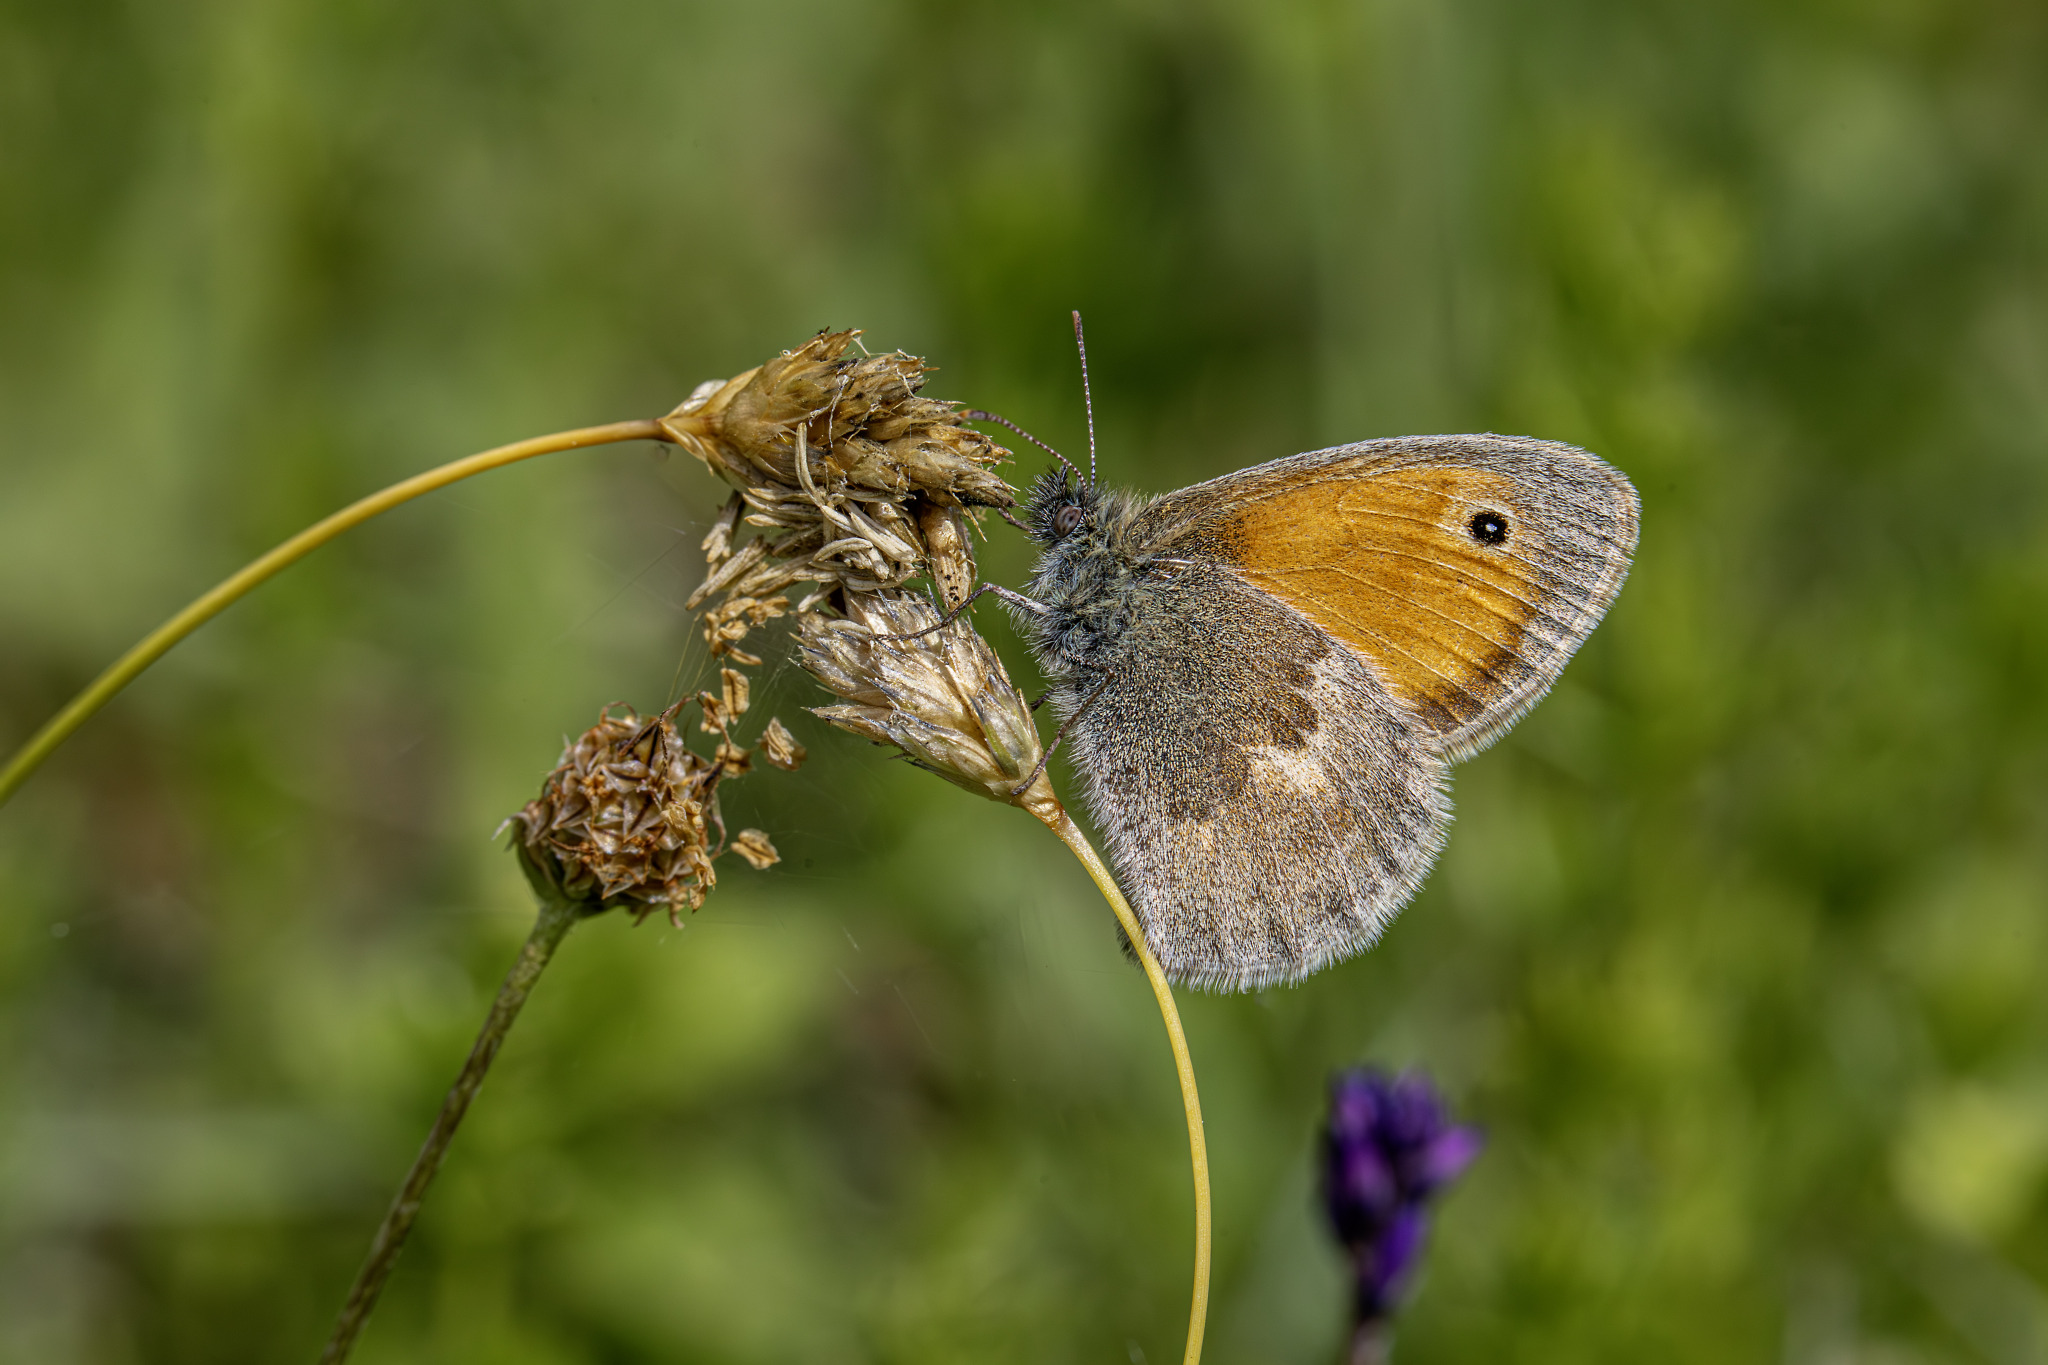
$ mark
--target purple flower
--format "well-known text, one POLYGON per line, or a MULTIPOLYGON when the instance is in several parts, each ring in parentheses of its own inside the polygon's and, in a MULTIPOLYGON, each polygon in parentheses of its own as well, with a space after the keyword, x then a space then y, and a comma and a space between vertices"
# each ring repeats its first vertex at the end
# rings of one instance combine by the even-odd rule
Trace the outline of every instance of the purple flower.
POLYGON ((1425 1240, 1427 1200, 1471 1164, 1483 1142, 1477 1129, 1449 1124, 1442 1101, 1425 1078, 1411 1073, 1392 1078, 1371 1068, 1340 1072, 1332 1079, 1330 1113, 1323 1135, 1323 1193, 1332 1228, 1352 1258, 1358 1322, 1365 1325, 1387 1319, 1425 1240))

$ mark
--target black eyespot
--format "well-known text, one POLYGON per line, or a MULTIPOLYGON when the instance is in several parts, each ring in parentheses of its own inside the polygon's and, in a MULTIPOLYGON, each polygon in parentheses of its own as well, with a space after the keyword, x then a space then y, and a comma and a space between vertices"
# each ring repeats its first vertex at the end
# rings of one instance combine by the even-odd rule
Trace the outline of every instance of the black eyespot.
POLYGON ((1084 519, 1083 510, 1077 505, 1069 504, 1061 507, 1054 515, 1052 522, 1052 528, 1056 537, 1063 538, 1078 529, 1084 519))
POLYGON ((1508 521, 1504 514, 1489 510, 1476 513, 1469 522, 1469 530, 1474 540, 1487 545, 1501 545, 1507 540, 1509 528, 1508 521))

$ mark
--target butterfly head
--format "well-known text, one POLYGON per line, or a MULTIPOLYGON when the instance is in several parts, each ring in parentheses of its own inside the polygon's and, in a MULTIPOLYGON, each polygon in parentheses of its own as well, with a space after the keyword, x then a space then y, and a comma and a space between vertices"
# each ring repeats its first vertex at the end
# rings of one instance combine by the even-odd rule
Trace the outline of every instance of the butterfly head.
POLYGON ((1032 489, 1027 505, 1027 523, 1034 539, 1047 548, 1069 541, 1096 523, 1100 498, 1094 486, 1076 482, 1064 467, 1054 467, 1042 475, 1032 489))

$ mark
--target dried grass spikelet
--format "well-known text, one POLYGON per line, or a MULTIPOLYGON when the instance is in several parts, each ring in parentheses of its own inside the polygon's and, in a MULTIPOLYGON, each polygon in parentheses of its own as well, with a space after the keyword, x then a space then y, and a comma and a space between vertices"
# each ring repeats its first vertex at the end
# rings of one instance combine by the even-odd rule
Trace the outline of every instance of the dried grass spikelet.
MULTIPOLYGON (((725 751, 736 748, 723 726, 705 725, 722 736, 720 751, 708 758, 689 749, 672 719, 680 706, 644 722, 628 707, 606 707, 597 724, 567 744, 559 764, 545 778, 540 795, 504 823, 516 828, 512 844, 526 874, 541 896, 586 907, 587 913, 623 906, 639 919, 660 908, 677 924, 681 910, 698 908, 716 883, 715 860, 728 849, 716 791, 722 780, 744 769, 745 750, 738 768, 725 751)), ((761 830, 744 830, 730 844, 757 869, 779 861, 772 844, 761 830)))
POLYGON ((991 468, 1010 453, 964 423, 960 405, 919 395, 931 368, 918 356, 851 352, 860 332, 847 330, 818 336, 733 380, 707 383, 660 423, 671 441, 694 454, 737 491, 703 542, 708 575, 686 605, 702 612, 703 633, 713 655, 754 667, 760 660, 740 647, 752 630, 791 610, 786 592, 799 582, 813 585, 798 609, 823 601, 836 589, 869 593, 897 587, 928 572, 951 606, 964 599, 976 577, 971 538, 974 508, 1013 506, 1016 494, 991 468), (741 522, 762 532, 743 545, 736 543, 741 522))
POLYGON ((981 433, 961 424, 959 404, 918 396, 931 369, 923 359, 900 352, 848 355, 860 332, 825 333, 755 369, 719 384, 705 384, 662 422, 673 438, 733 485, 746 491, 771 486, 756 511, 789 527, 812 528, 822 506, 871 501, 895 502, 917 493, 944 505, 1008 506, 1014 494, 989 468, 1009 454, 981 433), (793 489, 806 493, 804 508, 780 493, 793 489))
POLYGON ((815 714, 855 734, 902 749, 917 764, 980 796, 1023 807, 1043 820, 1057 817, 1060 807, 1042 767, 1043 749, 1028 706, 1012 684, 994 650, 961 619, 914 638, 899 638, 937 626, 941 618, 930 603, 908 593, 848 594, 842 618, 806 612, 799 620, 798 662, 844 703, 815 709, 815 714))

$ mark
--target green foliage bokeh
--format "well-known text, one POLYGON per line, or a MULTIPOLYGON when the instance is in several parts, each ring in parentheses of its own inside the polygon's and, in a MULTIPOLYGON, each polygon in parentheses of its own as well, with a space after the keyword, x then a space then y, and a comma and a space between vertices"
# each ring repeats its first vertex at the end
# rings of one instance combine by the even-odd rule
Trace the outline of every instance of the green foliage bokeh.
MULTIPOLYGON (((1486 1156, 1448 1201, 1397 1353, 1404 1362, 2028 1362, 2048 1345, 2048 160, 2048 11, 2007 0, 1807 0, 1789 5, 1389 0, 1264 5, 788 3, 7 0, 0 12, 0 745, 12 746, 153 622, 279 538, 377 485, 483 446, 568 426, 647 415, 828 325, 933 358, 933 393, 1004 411, 1070 451, 1086 445, 1065 310, 1086 313, 1106 477, 1156 490, 1368 435, 1495 429, 1580 443, 1627 470, 1645 498, 1642 554, 1616 609, 1544 705, 1457 776, 1458 824, 1433 882, 1374 952, 1288 991, 1185 1001, 1216 1166, 1215 1363, 1333 1360, 1344 1292, 1312 1207, 1309 1144, 1329 1069, 1356 1060, 1425 1067, 1490 1134, 1486 1156)), ((0 811, 0 1360, 42 1364, 309 1360, 531 914, 493 829, 607 701, 652 707, 701 680, 682 610, 718 491, 694 465, 638 447, 548 458, 416 503, 307 561, 177 650, 0 811)), ((1021 813, 978 802, 809 719, 812 685, 780 663, 757 696, 811 747, 810 765, 731 788, 729 817, 770 829, 787 861, 760 875, 737 864, 685 930, 606 919, 572 935, 485 1089, 358 1357, 377 1362, 1177 1360, 1191 1244, 1184 1138, 1159 1021, 1072 859, 1021 813)), ((1028 554, 998 527, 983 570, 1017 584, 1028 554)), ((983 624, 1030 679, 1006 624, 983 624)))

